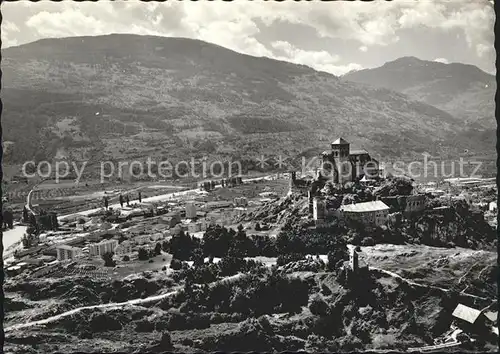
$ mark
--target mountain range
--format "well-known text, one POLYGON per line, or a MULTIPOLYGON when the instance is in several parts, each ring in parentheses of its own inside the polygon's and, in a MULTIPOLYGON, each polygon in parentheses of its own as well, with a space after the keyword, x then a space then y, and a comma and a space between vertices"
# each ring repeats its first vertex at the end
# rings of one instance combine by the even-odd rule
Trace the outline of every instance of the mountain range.
POLYGON ((474 154, 490 154, 494 152, 493 118, 495 81, 475 67, 459 64, 448 65, 405 58, 386 64, 380 68, 359 71, 340 78, 302 65, 242 54, 200 40, 121 34, 104 36, 46 39, 2 50, 2 79, 4 164, 17 164, 34 158, 40 160, 67 157, 92 161, 155 158, 177 160, 193 157, 251 159, 261 155, 281 155, 294 159, 303 156, 314 156, 329 147, 330 142, 341 136, 357 147, 366 149, 379 158, 408 158, 425 152, 451 159, 466 150, 474 154))
POLYGON ((402 93, 413 99, 421 101, 439 108, 464 121, 464 123, 473 127, 491 129, 496 127, 494 113, 495 109, 494 98, 496 90, 496 78, 474 66, 460 63, 453 63, 447 64, 439 62, 421 60, 414 57, 403 57, 377 68, 360 70, 343 75, 343 79, 351 81, 389 89, 402 93))

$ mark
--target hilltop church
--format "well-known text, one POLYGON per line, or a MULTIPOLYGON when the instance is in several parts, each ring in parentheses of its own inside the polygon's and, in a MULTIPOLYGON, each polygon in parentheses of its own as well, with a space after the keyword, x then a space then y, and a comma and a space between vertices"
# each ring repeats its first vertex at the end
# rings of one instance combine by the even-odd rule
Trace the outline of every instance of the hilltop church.
POLYGON ((350 150, 350 143, 340 137, 331 144, 331 151, 324 151, 321 155, 321 168, 324 174, 333 177, 333 182, 336 183, 341 184, 363 178, 368 179, 378 178, 379 172, 379 164, 377 160, 371 157, 367 151, 363 150, 350 150))

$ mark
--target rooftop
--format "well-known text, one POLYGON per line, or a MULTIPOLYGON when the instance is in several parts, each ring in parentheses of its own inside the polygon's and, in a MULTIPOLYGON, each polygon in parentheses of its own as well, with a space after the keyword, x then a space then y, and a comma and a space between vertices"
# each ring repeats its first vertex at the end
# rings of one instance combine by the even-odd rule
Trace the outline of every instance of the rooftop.
POLYGON ((341 137, 339 138, 332 143, 334 145, 347 145, 350 143, 346 141, 346 140, 341 137))
POLYGON ((368 154, 368 152, 366 150, 362 149, 351 149, 349 153, 351 155, 359 155, 368 154))
POLYGON ((378 201, 373 201, 369 202, 359 203, 344 205, 340 208, 344 211, 349 212, 368 212, 377 211, 388 210, 389 208, 386 204, 381 201, 377 200, 378 201))
POLYGON ((452 316, 466 321, 472 324, 474 324, 479 317, 481 313, 481 311, 467 306, 462 304, 458 304, 453 313, 452 316))

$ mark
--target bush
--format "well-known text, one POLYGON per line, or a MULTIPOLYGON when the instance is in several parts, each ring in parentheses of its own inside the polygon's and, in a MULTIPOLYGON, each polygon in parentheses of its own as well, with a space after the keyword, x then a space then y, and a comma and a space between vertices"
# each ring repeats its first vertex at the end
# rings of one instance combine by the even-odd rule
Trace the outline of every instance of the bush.
POLYGON ((161 337, 159 345, 160 349, 167 350, 172 349, 173 347, 173 346, 170 333, 168 332, 163 332, 161 336, 161 337))
POLYGON ((364 246, 371 246, 375 245, 375 242, 372 237, 366 237, 362 240, 361 245, 364 246))
POLYGON ((278 266, 282 266, 288 263, 294 262, 305 259, 305 257, 303 254, 295 253, 291 253, 293 254, 289 254, 279 255, 277 259, 277 264, 278 266))
POLYGON ((313 315, 320 316, 327 316, 329 313, 329 308, 328 304, 324 301, 320 295, 315 295, 317 296, 314 296, 309 305, 309 309, 313 315))
POLYGON ((154 323, 151 322, 147 320, 141 320, 135 323, 135 331, 138 332, 153 332, 155 328, 154 323))
POLYGON ((104 260, 104 266, 107 267, 112 267, 116 266, 116 261, 113 260, 113 257, 114 253, 112 252, 107 252, 102 255, 102 259, 104 260))
POLYGON ((170 266, 171 269, 176 270, 181 270, 182 268, 182 262, 179 260, 175 258, 174 257, 171 261, 170 266))
POLYGON ((141 247, 138 251, 138 259, 141 260, 148 260, 149 258, 149 252, 145 249, 141 247))
POLYGON ((122 326, 120 322, 106 313, 102 313, 98 312, 99 313, 93 313, 90 319, 90 327, 93 333, 99 333, 112 330, 121 330, 122 326))
POLYGON ((122 261, 128 262, 129 260, 130 262, 130 257, 128 255, 124 255, 126 256, 123 256, 122 261))

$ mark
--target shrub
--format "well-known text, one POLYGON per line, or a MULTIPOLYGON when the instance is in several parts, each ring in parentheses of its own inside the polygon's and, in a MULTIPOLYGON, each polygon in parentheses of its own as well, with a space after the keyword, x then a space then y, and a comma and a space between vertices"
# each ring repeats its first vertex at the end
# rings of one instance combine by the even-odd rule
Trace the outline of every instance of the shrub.
POLYGON ((173 346, 170 333, 168 332, 163 332, 161 335, 161 337, 159 345, 160 349, 168 350, 173 348, 173 346))
POLYGON ((171 269, 176 270, 181 270, 182 266, 182 262, 179 260, 175 258, 174 257, 171 261, 170 266, 171 269))
POLYGON ((148 260, 149 258, 149 252, 145 249, 141 247, 138 251, 138 259, 141 260, 148 260))
POLYGON ((309 309, 313 315, 320 316, 324 316, 328 315, 329 311, 329 308, 327 304, 322 298, 320 295, 315 295, 311 301, 309 305, 309 309))
POLYGON ((126 262, 130 261, 130 257, 128 255, 124 255, 126 256, 123 256, 122 261, 126 261, 126 262))
POLYGON ((141 320, 135 323, 135 331, 138 332, 152 332, 155 328, 154 323, 151 322, 147 320, 141 320))
POLYGON ((116 261, 113 260, 113 257, 114 253, 112 252, 107 252, 102 255, 102 259, 104 260, 104 266, 107 267, 113 267, 116 265, 116 261))
POLYGON ((366 237, 362 240, 361 245, 364 246, 371 246, 375 245, 375 242, 372 237, 366 237))

